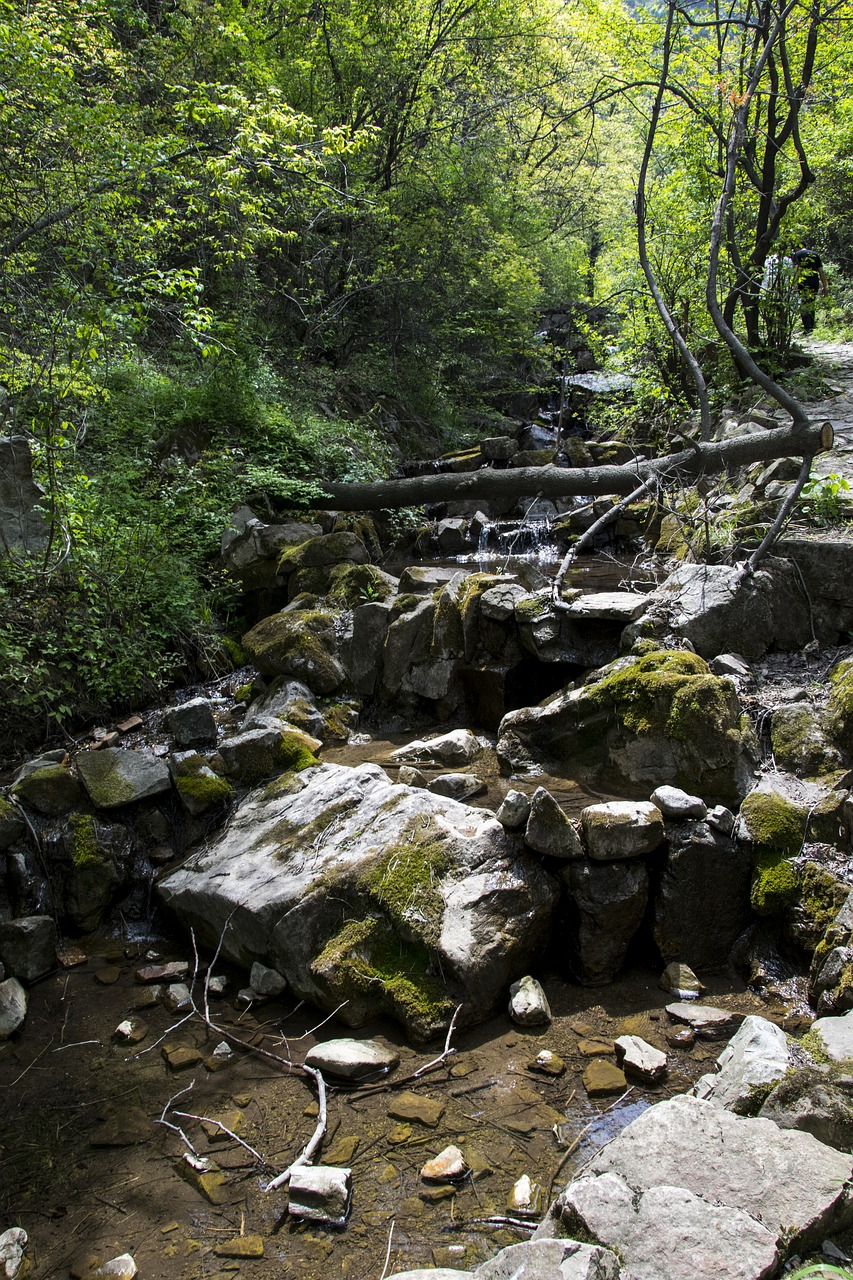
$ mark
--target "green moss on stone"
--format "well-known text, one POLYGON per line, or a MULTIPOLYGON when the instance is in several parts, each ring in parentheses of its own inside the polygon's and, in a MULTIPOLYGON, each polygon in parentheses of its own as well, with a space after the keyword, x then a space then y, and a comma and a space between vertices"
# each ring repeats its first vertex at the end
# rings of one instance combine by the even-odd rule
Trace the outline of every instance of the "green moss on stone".
POLYGON ((804 929, 811 938, 813 946, 817 946, 823 938, 849 894, 849 887, 815 862, 807 862, 800 873, 799 896, 798 904, 804 919, 804 929))
POLYGON ((849 755, 853 755, 853 660, 848 659, 837 664, 830 674, 831 691, 827 706, 827 730, 831 738, 849 755))
POLYGON ((397 596, 393 601, 391 608, 392 614, 394 618, 403 614, 411 612, 424 602, 425 596, 413 593, 404 593, 397 596))
POLYGON ((437 944, 444 903, 438 886, 442 876, 448 869, 450 861, 445 843, 436 836, 430 836, 420 823, 413 822, 403 832, 399 840, 386 848, 381 856, 361 878, 361 885, 381 907, 391 922, 399 929, 413 931, 428 946, 437 944))
POLYGON ((551 603, 548 595, 524 597, 515 604, 515 617, 518 622, 524 624, 532 624, 546 617, 551 611, 551 603))
POLYGON ((706 663, 698 655, 688 652, 655 649, 623 664, 589 687, 589 696, 593 703, 614 706, 625 727, 638 733, 656 732, 685 741, 697 740, 711 732, 724 733, 732 727, 731 715, 732 695, 730 683, 711 675, 706 663))
POLYGON ((793 856, 799 853, 803 843, 806 817, 805 813, 782 796, 771 792, 752 791, 742 802, 740 813, 750 841, 760 850, 770 852, 779 856, 793 856))
POLYGON ((350 609, 368 601, 384 601, 394 594, 394 588, 381 571, 369 564, 358 564, 344 563, 335 566, 330 573, 330 583, 327 596, 328 602, 338 608, 350 609))
POLYGON ((232 664, 234 670, 246 664, 246 656, 242 648, 238 642, 231 637, 227 636, 221 636, 220 641, 221 645, 232 664))
POLYGON ((279 761, 284 769, 290 773, 296 773, 318 764, 317 758, 300 737, 296 734, 286 730, 281 733, 278 753, 279 761))
POLYGON ((98 842, 94 819, 90 814, 74 813, 69 816, 68 823, 71 837, 70 841, 72 862, 75 868, 89 867, 99 865, 105 860, 98 842))
POLYGON ((206 807, 227 803, 233 795, 233 788, 227 780, 208 771, 194 773, 180 774, 176 780, 176 786, 179 793, 206 807))
POLYGON ((795 865, 783 856, 770 853, 764 853, 759 856, 751 890, 751 905, 756 914, 765 916, 777 914, 796 899, 798 888, 798 879, 795 865))
POLYGON ((330 612, 319 610, 297 610, 292 612, 275 614, 264 619, 244 636, 244 645, 250 658, 264 675, 294 675, 307 681, 319 692, 329 692, 340 684, 341 672, 330 651, 334 645, 334 617, 330 612))

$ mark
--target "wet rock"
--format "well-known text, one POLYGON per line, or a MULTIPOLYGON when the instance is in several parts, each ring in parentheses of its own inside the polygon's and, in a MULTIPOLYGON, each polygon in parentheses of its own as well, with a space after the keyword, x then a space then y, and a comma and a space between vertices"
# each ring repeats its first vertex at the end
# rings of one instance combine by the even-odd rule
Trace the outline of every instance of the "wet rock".
POLYGON ((366 564, 370 558, 364 543, 356 534, 348 531, 339 531, 310 538, 301 544, 294 546, 286 546, 282 552, 278 564, 278 572, 283 577, 299 569, 320 567, 325 568, 344 562, 355 564, 366 564))
POLYGON ((215 1205, 222 1204, 226 1197, 226 1175, 214 1161, 208 1157, 197 1157, 188 1152, 175 1165, 176 1171, 210 1203, 215 1205))
POLYGON ((437 1127, 445 1111, 445 1104, 442 1100, 425 1097, 411 1091, 407 1091, 398 1095, 388 1107, 388 1114, 391 1118, 406 1122, 413 1121, 431 1128, 437 1127))
POLYGON ((116 984, 119 980, 121 976, 121 969, 115 965, 105 965, 94 974, 95 981, 100 985, 105 986, 111 986, 116 984))
POLYGON ((582 827, 589 856, 596 861, 610 861, 640 857, 655 850, 664 840, 663 818, 655 804, 644 802, 614 801, 585 807, 581 814, 582 827))
POLYGON ((524 1174, 513 1184, 507 1199, 507 1208, 509 1212, 538 1217, 547 1207, 547 1191, 539 1184, 532 1181, 528 1174, 524 1174))
POLYGON ((584 1070, 582 1080, 585 1089, 589 1097, 594 1098, 621 1094, 627 1089, 626 1077, 622 1069, 602 1058, 593 1058, 584 1070))
POLYGON ((669 827, 669 843, 654 905, 653 937, 664 961, 678 960, 694 969, 712 971, 726 967, 735 942, 750 922, 750 891, 752 863, 749 853, 739 844, 701 822, 689 821, 669 827), (696 910, 697 902, 704 904, 701 913, 696 910))
POLYGON ((626 1076, 636 1078, 648 1084, 656 1084, 667 1074, 667 1055, 637 1036, 625 1035, 616 1039, 615 1044, 617 1060, 626 1076))
POLYGON ((547 1049, 542 1049, 535 1058, 527 1063, 527 1069, 542 1074, 553 1077, 558 1077, 566 1071, 566 1064, 560 1056, 547 1049))
POLYGON ((445 585, 458 573, 457 569, 444 566, 425 564, 407 566, 401 574, 399 588, 401 595, 410 594, 432 595, 436 589, 445 585))
POLYGON ((347 1168, 335 1168, 328 1166, 298 1166, 292 1171, 289 1183, 289 1195, 288 1212, 294 1217, 339 1225, 343 1225, 349 1212, 351 1193, 351 1170, 347 1168))
POLYGON ((822 1050, 831 1062, 853 1062, 853 1017, 850 1013, 842 1016, 832 1016, 819 1018, 812 1024, 811 1034, 819 1039, 822 1050))
POLYGON ((673 961, 665 968, 659 980, 659 985, 662 989, 675 995, 679 1001, 684 1001, 697 999, 705 989, 703 985, 689 966, 677 961, 673 961))
POLYGON ((773 1088, 762 1105, 759 1115, 772 1121, 783 1129, 798 1129, 809 1133, 822 1142, 841 1151, 849 1151, 853 1145, 853 1076, 841 1068, 824 1065, 809 1064, 790 1071, 773 1088))
POLYGON ((701 797, 693 796, 677 787, 667 786, 662 786, 655 789, 649 799, 660 810, 664 818, 679 821, 690 819, 704 820, 707 813, 707 807, 701 797))
POLYGON ((156 983, 168 983, 178 981, 187 977, 190 967, 188 961, 173 961, 160 964, 153 964, 144 966, 135 972, 135 978, 137 982, 145 984, 156 983))
POLYGON ((458 1147, 451 1145, 444 1149, 439 1155, 425 1163, 421 1170, 420 1176, 427 1181, 450 1182, 460 1179, 467 1173, 469 1167, 462 1153, 458 1147))
POLYGON ((314 703, 314 696, 308 686, 296 680, 289 680, 285 677, 277 677, 251 704, 241 725, 242 731, 269 726, 270 721, 287 722, 320 739, 325 724, 323 716, 314 703))
POLYGON ((242 1110, 235 1108, 202 1122, 201 1126, 209 1142, 213 1144, 229 1141, 230 1137, 228 1130, 239 1135, 243 1129, 244 1114, 242 1110))
POLYGON ((181 747, 189 747, 216 742, 217 728, 212 706, 209 700, 203 697, 196 697, 170 709, 166 714, 166 724, 177 744, 181 747))
POLYGON ((19 840, 23 837, 27 829, 26 823, 18 807, 5 797, 0 796, 0 852, 6 851, 19 840))
POLYGON ((837 771, 845 765, 842 753, 830 742, 827 718, 825 712, 806 701, 775 707, 770 718, 770 735, 773 757, 779 767, 797 775, 808 778, 837 771))
POLYGON ((197 816, 222 807, 232 799, 234 793, 231 784, 212 769, 203 755, 193 750, 174 752, 169 759, 169 770, 182 804, 190 815, 197 816))
POLYGON ((367 764, 355 768, 323 764, 277 781, 247 797, 223 832, 210 840, 206 848, 160 882, 159 891, 187 925, 216 947, 228 919, 222 954, 244 965, 259 957, 285 976, 296 995, 332 1011, 346 1001, 339 1015, 355 1027, 382 1011, 402 1021, 410 1035, 424 1039, 446 1027, 458 1003, 467 1021, 483 1017, 495 1007, 509 983, 545 946, 558 887, 536 861, 525 855, 490 813, 423 791, 395 785, 379 767, 367 764), (407 958, 405 976, 387 969, 388 950, 402 947, 407 958))
POLYGON ((497 820, 505 827, 510 830, 517 830, 527 823, 530 812, 530 798, 524 793, 510 788, 507 792, 496 813, 497 820))
POLYGON ((306 1064, 331 1075, 346 1079, 361 1079, 367 1076, 389 1072, 399 1065, 399 1056, 394 1050, 373 1040, 359 1040, 347 1038, 341 1038, 323 1042, 313 1047, 305 1057, 306 1064))
POLYGON ((28 1240, 27 1232, 23 1228, 13 1227, 6 1230, 0 1234, 0 1280, 15 1280, 22 1271, 22 1265, 24 1261, 24 1254, 28 1240))
POLYGON ((25 989, 15 977, 11 977, 0 983, 0 1041, 8 1040, 24 1022, 27 1011, 27 997, 25 989))
POLYGON ((536 852, 563 859, 583 858, 584 851, 576 828, 553 796, 544 787, 538 787, 531 798, 529 816, 524 835, 525 843, 536 852))
POLYGON ((182 982, 168 985, 162 1001, 167 1010, 172 1013, 186 1012, 192 1009, 193 1005, 192 997, 188 986, 182 982))
POLYGON ((666 1005, 666 1012, 673 1021, 685 1024, 691 1028, 699 1039, 725 1039, 733 1033, 743 1020, 742 1014, 709 1006, 679 1002, 666 1005))
POLYGON ((81 803, 83 799, 83 793, 77 780, 65 764, 50 763, 22 775, 13 787, 13 794, 21 803, 45 816, 58 816, 66 813, 81 803))
POLYGON ((551 1010, 545 993, 538 981, 528 974, 512 984, 510 988, 509 1015, 513 1021, 522 1026, 533 1026, 546 1024, 551 1021, 551 1010))
POLYGON ((250 973, 250 988, 259 995, 274 997, 280 995, 286 990, 287 984, 286 979, 274 969, 268 967, 256 961, 252 966, 250 973))
POLYGON ((483 793, 486 789, 486 785, 482 779, 474 775, 466 773, 450 773, 437 776, 428 783, 428 789, 436 794, 446 796, 461 801, 465 801, 475 796, 483 793))
POLYGON ((264 1242, 262 1236, 251 1234, 241 1235, 224 1242, 215 1244, 213 1252, 218 1257, 237 1259, 247 1259, 260 1258, 264 1256, 264 1242))
POLYGON ((9 974, 29 984, 43 976, 57 965, 56 948, 57 938, 55 921, 49 916, 35 915, 23 917, 0 923, 0 958, 9 974))
POLYGON ((511 772, 537 765, 621 787, 625 780, 654 787, 665 783, 688 789, 699 789, 714 802, 739 801, 751 785, 757 747, 752 731, 744 726, 736 690, 731 682, 711 675, 701 657, 682 651, 657 650, 620 659, 597 671, 592 679, 549 700, 544 706, 511 711, 501 722, 496 750, 504 770, 511 772))
POLYGON ((639 859, 611 863, 583 861, 569 862, 559 873, 567 889, 569 912, 568 943, 565 948, 566 960, 573 975, 586 985, 601 985, 614 979, 621 968, 631 942, 643 920, 648 900, 649 877, 645 863, 639 859))
POLYGON ((735 1035, 717 1059, 716 1073, 703 1075, 696 1083, 693 1090, 695 1096, 741 1115, 755 1115, 774 1085, 782 1079, 794 1062, 784 1031, 766 1019, 751 1015, 746 1017, 735 1035))
POLYGON ((169 770, 164 763, 145 751, 120 748, 108 748, 101 751, 81 752, 76 759, 76 767, 90 799, 96 807, 109 810, 137 802, 169 791, 171 787, 169 770))
POLYGON ((125 1253, 103 1262, 99 1255, 92 1255, 87 1259, 72 1266, 71 1273, 74 1280, 133 1280, 137 1273, 138 1268, 132 1254, 125 1253))
POLYGON ((231 1064, 237 1057, 236 1051, 229 1045, 227 1041, 221 1041, 214 1049, 212 1054, 208 1057, 204 1059, 204 1066, 209 1071, 215 1072, 223 1069, 231 1064))
POLYGON ((627 1269, 646 1280, 660 1277, 660 1259, 665 1256, 667 1280, 738 1276, 750 1280, 771 1274, 779 1257, 797 1246, 819 1243, 828 1233, 843 1229, 853 1220, 853 1208, 844 1180, 849 1172, 849 1160, 806 1134, 780 1130, 766 1120, 743 1118, 694 1098, 679 1096, 649 1108, 595 1156, 583 1175, 570 1184, 561 1199, 563 1230, 584 1228, 592 1239, 618 1249, 627 1269))
POLYGON ((390 759, 400 763, 426 763, 444 765, 462 765, 472 763, 482 752, 483 748, 481 742, 469 729, 459 729, 425 741, 417 740, 393 752, 390 759))

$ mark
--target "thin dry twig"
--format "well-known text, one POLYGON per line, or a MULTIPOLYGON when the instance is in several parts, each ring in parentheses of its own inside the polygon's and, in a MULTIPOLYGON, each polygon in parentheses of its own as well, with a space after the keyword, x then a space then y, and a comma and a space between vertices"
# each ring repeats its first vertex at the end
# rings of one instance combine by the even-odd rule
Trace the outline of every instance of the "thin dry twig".
POLYGON ((178 1098, 190 1092, 194 1087, 194 1081, 170 1098, 165 1105, 157 1123, 177 1133, 195 1158, 199 1159, 199 1153, 180 1127, 172 1123, 165 1118, 178 1098))
POLYGON ((179 1111, 174 1111, 173 1114, 181 1118, 185 1118, 199 1122, 216 1125, 220 1130, 246 1150, 266 1169, 271 1168, 263 1156, 220 1121, 207 1116, 179 1111))
POLYGON ((457 1050, 451 1047, 451 1039, 455 1029, 457 1017, 461 1010, 462 1005, 456 1007, 449 1026, 443 1051, 440 1055, 422 1066, 412 1073, 394 1080, 368 1086, 352 1091, 361 1097, 365 1097, 376 1093, 398 1088, 417 1081, 427 1073, 438 1069, 445 1064, 448 1059, 456 1054, 457 1050))
POLYGON ((388 1270, 391 1254, 393 1238, 396 1220, 392 1219, 390 1227, 384 1264, 382 1272, 379 1280, 384 1280, 388 1270))

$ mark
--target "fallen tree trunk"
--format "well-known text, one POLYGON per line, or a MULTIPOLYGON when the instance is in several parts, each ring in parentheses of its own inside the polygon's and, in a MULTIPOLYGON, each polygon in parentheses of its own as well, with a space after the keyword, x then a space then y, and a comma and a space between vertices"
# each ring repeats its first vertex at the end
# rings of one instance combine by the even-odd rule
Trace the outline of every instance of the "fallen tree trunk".
POLYGON ((527 496, 551 498, 629 494, 641 483, 656 478, 663 482, 677 475, 689 479, 784 456, 811 457, 832 447, 834 435, 830 422, 799 428, 788 426, 720 442, 696 443, 679 453, 625 464, 585 468, 534 467, 498 470, 488 468, 466 473, 446 473, 374 482, 323 483, 323 493, 308 502, 311 507, 351 511, 388 509, 475 498, 511 500, 527 496))

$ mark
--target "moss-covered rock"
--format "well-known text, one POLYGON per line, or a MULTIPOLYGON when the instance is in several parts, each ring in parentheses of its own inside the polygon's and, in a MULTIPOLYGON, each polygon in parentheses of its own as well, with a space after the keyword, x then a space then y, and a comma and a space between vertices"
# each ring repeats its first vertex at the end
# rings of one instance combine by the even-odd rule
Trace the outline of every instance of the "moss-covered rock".
POLYGON ((9 848, 26 833, 26 824, 22 815, 18 808, 5 797, 0 796, 0 852, 9 848))
POLYGON ((118 748, 106 748, 102 750, 82 752, 76 759, 77 770, 91 801, 97 808, 114 809, 149 798, 168 791, 171 785, 170 775, 166 765, 147 751, 118 748))
POLYGON ((317 740, 294 727, 283 728, 273 720, 266 725, 248 730, 222 742, 219 749, 227 774, 243 785, 254 785, 266 778, 279 774, 291 775, 318 763, 314 751, 319 745, 317 740))
MULTIPOLYGON (((790 906, 786 918, 786 935, 791 942, 800 947, 812 958, 826 936, 850 892, 849 886, 819 864, 809 861, 799 871, 798 894, 790 906)), ((825 954, 831 949, 832 943, 825 950, 825 954)))
POLYGON ((250 659, 265 676, 288 675, 303 681, 314 693, 329 694, 342 684, 346 674, 335 656, 336 644, 333 614, 327 611, 311 610, 294 610, 268 616, 244 636, 243 644, 250 659))
POLYGON ((589 776, 656 785, 669 783, 728 804, 739 801, 751 784, 756 748, 754 736, 741 712, 736 691, 731 682, 712 675, 703 659, 690 652, 657 649, 643 654, 627 656, 594 673, 583 685, 570 689, 542 708, 527 708, 508 714, 501 723, 498 752, 504 766, 514 769, 533 762, 568 764, 589 776))
POLYGON ((77 780, 66 766, 58 763, 46 765, 26 774, 13 786, 13 794, 26 806, 45 816, 57 816, 67 812, 82 802, 83 794, 77 780))
POLYGON ((177 792, 185 809, 193 816, 224 807, 233 797, 233 788, 229 782, 211 769, 204 756, 194 751, 175 753, 170 762, 170 767, 177 792))
POLYGON ((835 666, 830 674, 831 689, 826 712, 826 728, 828 736, 844 753, 848 760, 853 758, 853 659, 846 659, 835 666))
POLYGON ((794 901, 797 895, 798 885, 797 873, 794 864, 782 855, 769 852, 761 852, 757 858, 750 899, 753 910, 760 916, 776 915, 794 901))
POLYGON ((757 852, 782 857, 792 857, 800 852, 805 836, 806 812, 784 796, 775 791, 756 789, 744 798, 741 806, 739 832, 740 838, 749 842, 757 852))
POLYGON ((353 532, 341 531, 312 538, 297 546, 285 547, 278 561, 278 573, 282 576, 287 576, 297 570, 306 568, 327 567, 346 561, 358 564, 368 563, 369 555, 363 541, 353 532))
POLYGON ((771 744, 775 761, 779 767, 806 778, 816 777, 838 770, 843 762, 839 751, 832 746, 824 725, 825 718, 820 710, 807 704, 793 704, 773 711, 771 722, 771 744))
POLYGON ((331 606, 342 609, 351 609, 369 601, 382 601, 394 596, 396 587, 395 580, 381 570, 372 565, 344 563, 335 566, 330 570, 327 603, 331 606))
POLYGON ((89 813, 76 812, 63 823, 54 863, 54 892, 58 913, 79 929, 88 931, 98 927, 113 901, 128 886, 133 856, 133 848, 126 829, 118 824, 105 823, 89 813))

